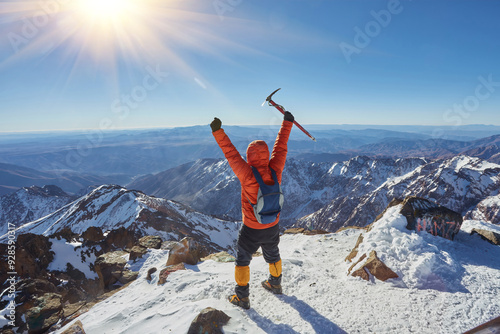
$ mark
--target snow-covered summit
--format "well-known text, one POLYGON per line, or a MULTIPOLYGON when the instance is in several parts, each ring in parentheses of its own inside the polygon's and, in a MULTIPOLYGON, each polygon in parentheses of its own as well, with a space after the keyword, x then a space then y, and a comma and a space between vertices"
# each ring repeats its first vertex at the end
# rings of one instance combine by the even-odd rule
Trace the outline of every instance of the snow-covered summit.
MULTIPOLYGON (((498 261, 500 249, 462 231, 453 242, 442 238, 406 230, 396 209, 387 211, 385 217, 378 222, 367 236, 367 246, 376 246, 385 261, 399 273, 402 278, 383 282, 376 280, 366 281, 346 275, 349 265, 344 259, 354 245, 360 231, 352 229, 333 234, 309 236, 303 235, 285 235, 281 238, 280 249, 283 262, 283 295, 276 296, 263 289, 259 283, 268 276, 268 266, 262 257, 255 257, 251 263, 250 297, 251 309, 247 311, 236 307, 227 302, 226 298, 234 289, 234 264, 206 261, 171 274, 164 285, 157 286, 158 275, 154 275, 150 283, 145 278, 149 268, 165 265, 167 253, 161 250, 150 250, 145 261, 141 264, 139 277, 130 286, 97 305, 79 318, 87 334, 108 332, 131 333, 141 332, 156 333, 186 333, 192 320, 205 306, 221 310, 232 318, 223 328, 225 333, 410 333, 461 333, 495 317, 500 313, 500 267, 498 261)), ((500 232, 500 227, 477 221, 465 221, 463 227, 465 231, 478 226, 500 232)))

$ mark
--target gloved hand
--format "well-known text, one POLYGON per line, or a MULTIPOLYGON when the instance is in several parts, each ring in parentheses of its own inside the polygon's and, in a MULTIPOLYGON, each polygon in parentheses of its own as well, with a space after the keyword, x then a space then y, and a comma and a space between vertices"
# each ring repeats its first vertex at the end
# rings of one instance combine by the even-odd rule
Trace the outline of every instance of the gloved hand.
POLYGON ((221 120, 219 118, 215 117, 214 118, 210 125, 212 129, 212 132, 214 132, 220 129, 222 124, 221 120))
POLYGON ((286 111, 284 115, 284 120, 292 122, 294 122, 294 116, 288 111, 286 111))

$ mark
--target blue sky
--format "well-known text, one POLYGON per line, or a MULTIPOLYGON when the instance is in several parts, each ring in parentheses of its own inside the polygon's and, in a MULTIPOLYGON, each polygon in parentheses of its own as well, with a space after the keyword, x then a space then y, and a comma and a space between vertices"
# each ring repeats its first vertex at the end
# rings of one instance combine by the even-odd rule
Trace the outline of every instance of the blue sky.
POLYGON ((100 0, 101 4, 109 2, 108 9, 84 8, 74 5, 84 0, 44 0, 36 1, 0 2, 0 132, 90 129, 165 127, 207 124, 217 115, 226 125, 276 124, 282 117, 272 107, 261 107, 261 103, 270 92, 281 87, 274 100, 289 109, 301 124, 386 124, 431 125, 500 124, 500 19, 500 1, 405 1, 235 0, 185 1, 127 0, 130 6, 123 10, 119 0, 100 0))

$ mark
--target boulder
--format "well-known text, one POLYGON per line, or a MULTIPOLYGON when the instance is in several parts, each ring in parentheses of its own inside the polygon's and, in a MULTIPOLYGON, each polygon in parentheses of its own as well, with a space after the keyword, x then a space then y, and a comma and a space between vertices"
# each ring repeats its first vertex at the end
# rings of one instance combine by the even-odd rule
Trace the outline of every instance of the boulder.
POLYGON ((500 234, 496 233, 492 231, 480 229, 475 229, 475 228, 471 231, 470 235, 477 234, 484 240, 485 240, 494 245, 500 245, 500 234))
POLYGON ((301 234, 306 230, 303 228, 290 228, 286 230, 285 229, 284 234, 301 234))
POLYGON ((135 244, 137 237, 134 232, 124 228, 125 227, 120 227, 120 228, 112 230, 108 233, 105 239, 105 249, 109 251, 110 250, 132 248, 135 244))
POLYGON ((148 271, 146 279, 149 281, 153 280, 152 279, 152 274, 156 272, 157 270, 157 268, 155 267, 151 268, 148 271))
POLYGON ((141 246, 145 248, 160 249, 162 244, 162 239, 158 236, 145 236, 139 239, 139 246, 141 246))
POLYGON ((69 242, 78 238, 80 236, 79 235, 71 230, 72 229, 68 227, 64 227, 64 228, 53 234, 48 237, 51 239, 56 239, 60 240, 63 239, 69 242))
POLYGON ((460 230, 463 220, 461 214, 432 202, 426 199, 412 196, 405 198, 402 204, 401 214, 405 216, 407 221, 407 228, 418 232, 425 231, 435 236, 439 236, 451 240, 453 240, 455 236, 460 230))
POLYGON ((191 324, 188 330, 188 334, 208 333, 215 334, 220 334, 224 333, 222 328, 230 319, 230 317, 222 311, 220 311, 210 307, 207 307, 198 314, 191 324))
POLYGON ((52 244, 46 236, 28 233, 26 234, 17 235, 16 248, 16 272, 21 277, 39 277, 44 275, 49 264, 53 261, 54 255, 51 251, 52 244))
MULTIPOLYGON (((354 271, 350 274, 355 277, 360 277, 368 281, 369 279, 369 274, 371 274, 376 278, 382 281, 385 281, 391 278, 398 278, 399 276, 383 263, 378 257, 375 250, 370 252, 370 255, 364 264, 360 267, 354 271)), ((349 274, 355 266, 366 258, 366 254, 363 254, 357 262, 349 269, 349 274)))
POLYGON ((24 295, 28 297, 41 296, 47 293, 53 293, 57 292, 56 286, 52 283, 45 279, 26 279, 18 282, 18 291, 20 292, 20 296, 24 295))
MULTIPOLYGON (((120 282, 124 284, 122 281, 130 281, 132 278, 131 274, 127 273, 131 271, 124 269, 127 262, 126 255, 127 257, 128 253, 123 251, 116 251, 112 252, 106 253, 97 258, 94 264, 94 268, 99 278, 101 289, 108 289, 112 287, 115 283, 120 282)), ((134 280, 137 276, 136 274, 134 280)))
POLYGON ((53 325, 58 322, 62 315, 62 309, 61 296, 58 294, 52 293, 48 293, 33 300, 33 306, 26 311, 25 316, 29 334, 34 334, 43 333, 49 329, 53 325))
POLYGON ((168 266, 160 272, 159 276, 159 280, 157 284, 160 285, 164 284, 166 281, 168 276, 173 272, 180 270, 185 270, 185 268, 184 263, 178 263, 180 264, 172 265, 168 266))
POLYGON ((129 260, 134 261, 139 258, 140 258, 147 253, 147 248, 146 248, 142 246, 134 246, 130 251, 130 253, 129 260))
POLYGON ((203 246, 190 237, 186 237, 179 242, 175 243, 170 250, 168 259, 166 264, 167 266, 182 263, 190 264, 191 265, 195 265, 199 262, 201 258, 206 256, 209 254, 203 246))
POLYGON ((74 323, 67 329, 63 332, 60 334, 85 334, 85 332, 83 328, 83 324, 79 320, 74 323))
POLYGON ((291 228, 284 231, 284 234, 297 234, 312 235, 325 234, 332 233, 324 230, 307 230, 304 228, 291 228))
POLYGON ((223 252, 215 253, 211 254, 201 259, 202 261, 211 260, 218 262, 234 262, 236 258, 225 251, 221 251, 223 252))
POLYGON ((102 241, 105 237, 101 228, 99 227, 92 226, 82 233, 81 237, 86 241, 87 241, 95 243, 102 241))
POLYGON ((350 253, 345 259, 345 261, 352 262, 353 259, 357 256, 358 252, 358 248, 361 243, 362 243, 364 237, 361 233, 358 237, 357 241, 355 246, 350 253))

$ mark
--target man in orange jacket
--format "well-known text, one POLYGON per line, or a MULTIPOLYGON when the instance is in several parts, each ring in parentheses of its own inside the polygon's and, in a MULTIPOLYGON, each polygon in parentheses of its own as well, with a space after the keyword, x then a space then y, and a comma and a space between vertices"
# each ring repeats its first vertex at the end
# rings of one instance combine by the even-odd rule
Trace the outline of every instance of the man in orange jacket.
POLYGON ((278 246, 279 242, 279 214, 274 222, 267 224, 260 224, 255 215, 252 204, 257 202, 259 186, 252 170, 253 166, 261 176, 265 184, 270 185, 274 184, 271 169, 275 172, 278 181, 281 185, 282 173, 285 165, 287 153, 287 143, 293 125, 294 117, 290 112, 286 112, 270 158, 267 144, 261 140, 257 140, 250 143, 246 151, 247 161, 243 159, 221 127, 222 122, 216 117, 210 125, 215 139, 221 148, 231 167, 241 184, 241 200, 243 225, 239 233, 237 244, 237 252, 235 272, 236 287, 235 294, 229 297, 229 302, 246 309, 250 308, 249 295, 249 286, 250 274, 249 265, 253 255, 261 246, 264 259, 269 265, 270 277, 262 282, 262 286, 272 292, 278 294, 282 293, 281 285, 282 265, 278 246))

